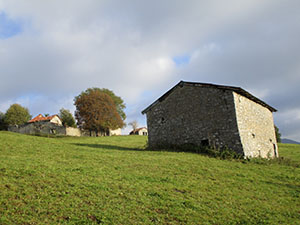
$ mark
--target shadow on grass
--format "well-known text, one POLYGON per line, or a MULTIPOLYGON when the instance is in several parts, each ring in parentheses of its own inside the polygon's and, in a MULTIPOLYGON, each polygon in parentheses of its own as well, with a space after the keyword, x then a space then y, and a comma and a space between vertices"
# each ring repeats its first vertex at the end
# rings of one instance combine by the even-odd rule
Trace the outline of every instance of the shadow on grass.
POLYGON ((238 158, 233 152, 226 149, 220 152, 219 150, 207 148, 201 148, 193 146, 182 146, 177 148, 173 146, 155 149, 146 147, 137 148, 133 148, 121 146, 106 144, 98 144, 76 143, 72 143, 72 145, 83 147, 87 147, 96 149, 111 150, 132 151, 140 151, 161 152, 178 152, 176 153, 183 152, 193 154, 199 154, 205 156, 216 158, 225 159, 241 159, 240 156, 238 158))
POLYGON ((266 181, 264 183, 272 185, 274 188, 274 186, 281 187, 285 187, 291 189, 296 191, 294 192, 300 193, 299 191, 300 189, 300 185, 296 184, 293 184, 285 182, 280 182, 282 183, 278 182, 266 181))
MULTIPOLYGON (((176 148, 172 147, 168 148, 162 148, 154 149, 146 147, 136 148, 127 147, 114 145, 106 144, 97 144, 77 143, 72 143, 72 145, 83 147, 87 147, 97 149, 110 150, 131 151, 139 151, 160 152, 168 152, 168 153, 172 152, 176 152, 178 153, 183 152, 192 154, 196 154, 210 157, 214 158, 227 159, 235 159, 235 154, 233 155, 226 152, 222 155, 223 154, 218 152, 220 151, 204 148, 206 149, 198 148, 190 148, 192 149, 186 148, 176 148)), ((238 158, 237 159, 241 159, 239 158, 238 158)))
POLYGON ((77 143, 72 144, 74 145, 84 147, 94 148, 105 149, 114 150, 131 151, 145 151, 145 149, 141 148, 132 148, 120 146, 104 144, 89 144, 77 143))
POLYGON ((55 138, 59 139, 64 138, 79 138, 81 137, 71 136, 64 135, 54 134, 46 134, 37 133, 33 134, 23 134, 25 135, 38 137, 43 138, 55 138))

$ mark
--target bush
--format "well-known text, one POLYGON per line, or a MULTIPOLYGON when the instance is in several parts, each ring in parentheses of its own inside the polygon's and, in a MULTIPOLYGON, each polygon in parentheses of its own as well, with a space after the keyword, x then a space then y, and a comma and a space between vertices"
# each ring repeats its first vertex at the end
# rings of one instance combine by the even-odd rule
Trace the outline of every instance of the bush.
POLYGON ((63 125, 66 126, 72 127, 76 128, 76 123, 74 118, 70 111, 66 109, 62 108, 61 110, 60 108, 59 116, 62 121, 63 125))
POLYGON ((7 130, 7 126, 5 122, 5 114, 1 112, 0 113, 0 130, 7 130))
POLYGON ((11 125, 20 125, 24 124, 30 120, 31 118, 31 116, 28 109, 18 104, 12 104, 6 112, 4 117, 4 121, 8 126, 11 125))

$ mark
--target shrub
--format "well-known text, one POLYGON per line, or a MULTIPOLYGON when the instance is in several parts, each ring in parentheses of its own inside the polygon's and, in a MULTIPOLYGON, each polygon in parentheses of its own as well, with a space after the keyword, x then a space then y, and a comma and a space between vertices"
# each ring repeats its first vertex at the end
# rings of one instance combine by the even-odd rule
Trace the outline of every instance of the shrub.
POLYGON ((25 123, 32 118, 31 117, 31 116, 28 109, 18 104, 14 104, 12 105, 11 105, 5 114, 4 118, 4 122, 8 125, 21 125, 25 123))

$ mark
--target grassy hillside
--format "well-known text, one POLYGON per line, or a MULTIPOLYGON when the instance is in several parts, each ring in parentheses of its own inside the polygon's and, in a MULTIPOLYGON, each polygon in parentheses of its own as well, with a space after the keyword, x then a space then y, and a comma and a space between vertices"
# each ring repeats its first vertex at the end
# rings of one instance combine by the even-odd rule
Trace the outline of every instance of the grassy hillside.
MULTIPOLYGON (((294 163, 270 163, 263 161, 239 162, 235 161, 221 160, 197 154, 187 153, 144 151, 147 138, 138 136, 105 137, 97 138, 48 138, 28 136, 6 132, 0 132, 0 224, 137 224, 300 224, 300 168, 294 163)), ((291 145, 281 144, 279 150, 280 155, 300 162, 300 145, 291 145)))

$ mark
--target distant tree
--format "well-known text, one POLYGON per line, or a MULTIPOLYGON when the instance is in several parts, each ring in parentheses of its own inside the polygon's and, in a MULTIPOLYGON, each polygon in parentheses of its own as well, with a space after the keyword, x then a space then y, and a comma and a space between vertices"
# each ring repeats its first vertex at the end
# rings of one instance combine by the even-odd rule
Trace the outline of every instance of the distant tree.
POLYGON ((275 124, 274 128, 275 126, 275 132, 277 143, 281 143, 281 133, 279 133, 279 129, 275 124))
POLYGON ((44 117, 47 117, 51 115, 47 113, 46 113, 45 112, 44 117))
POLYGON ((120 115, 117 110, 116 104, 111 97, 99 88, 94 88, 92 89, 88 89, 79 95, 74 98, 74 104, 76 107, 75 116, 77 120, 77 124, 84 129, 91 131, 95 131, 97 137, 99 132, 107 133, 110 129, 114 129, 121 128, 125 125, 120 115))
POLYGON ((138 128, 138 122, 135 120, 134 120, 131 122, 127 124, 130 125, 132 128, 134 130, 138 128))
POLYGON ((74 118, 72 114, 69 110, 62 108, 61 110, 60 108, 59 117, 61 118, 62 122, 63 125, 66 126, 72 127, 76 127, 76 123, 74 118))
POLYGON ((6 130, 7 128, 6 124, 4 120, 5 114, 2 112, 0 112, 0 130, 6 130))
POLYGON ((21 125, 27 122, 31 119, 31 116, 28 109, 18 104, 12 104, 5 114, 4 121, 7 125, 21 125))
POLYGON ((124 111, 124 110, 126 107, 124 102, 122 98, 118 96, 115 95, 114 92, 108 89, 104 88, 100 89, 101 88, 91 88, 86 91, 99 90, 109 95, 112 99, 116 106, 117 111, 124 122, 126 118, 126 115, 124 111))

